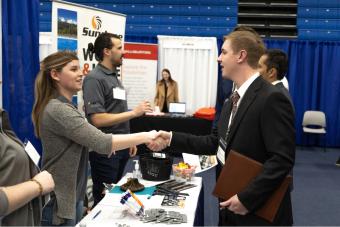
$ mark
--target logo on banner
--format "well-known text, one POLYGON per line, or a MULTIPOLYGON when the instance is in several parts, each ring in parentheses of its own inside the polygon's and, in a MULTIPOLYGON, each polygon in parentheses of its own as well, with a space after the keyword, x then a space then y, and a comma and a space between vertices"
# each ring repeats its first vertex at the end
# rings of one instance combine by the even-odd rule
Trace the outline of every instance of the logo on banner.
POLYGON ((96 37, 102 33, 103 32, 98 31, 102 26, 102 19, 98 16, 93 16, 91 20, 91 24, 92 30, 88 27, 83 27, 83 31, 82 35, 85 36, 96 37))
POLYGON ((92 28, 98 30, 101 28, 102 22, 101 18, 98 16, 93 16, 92 19, 92 28))

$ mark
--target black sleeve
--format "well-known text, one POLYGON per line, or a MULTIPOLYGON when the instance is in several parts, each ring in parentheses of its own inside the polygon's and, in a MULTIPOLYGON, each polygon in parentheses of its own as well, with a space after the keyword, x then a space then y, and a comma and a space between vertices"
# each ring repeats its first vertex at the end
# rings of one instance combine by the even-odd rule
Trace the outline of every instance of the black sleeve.
POLYGON ((178 153, 186 153, 198 155, 216 155, 218 143, 217 129, 215 128, 211 134, 210 135, 200 136, 189 134, 187 133, 173 132, 173 135, 170 147, 171 152, 178 153))

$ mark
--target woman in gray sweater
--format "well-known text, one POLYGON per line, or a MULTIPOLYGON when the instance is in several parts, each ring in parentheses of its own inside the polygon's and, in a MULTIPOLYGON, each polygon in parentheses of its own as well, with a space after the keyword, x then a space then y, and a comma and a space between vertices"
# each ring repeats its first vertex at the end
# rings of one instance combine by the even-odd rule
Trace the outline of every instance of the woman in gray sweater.
POLYGON ((7 112, 0 108, 0 226, 30 226, 39 225, 41 220, 41 196, 53 190, 54 186, 54 182, 51 175, 46 170, 38 174, 38 169, 25 151, 24 145, 12 130, 7 112))
POLYGON ((43 169, 49 171, 52 175, 55 182, 55 189, 48 204, 44 207, 42 217, 42 225, 74 225, 81 219, 84 196, 85 196, 87 176, 86 175, 88 160, 88 148, 102 154, 114 155, 116 151, 144 143, 149 143, 159 135, 155 131, 132 134, 120 135, 105 134, 87 122, 84 117, 72 103, 72 98, 82 87, 83 75, 79 65, 79 61, 76 55, 71 52, 64 51, 52 54, 45 58, 41 63, 41 68, 39 73, 35 82, 35 103, 33 109, 32 116, 36 134, 41 140, 43 148, 42 165, 43 169))

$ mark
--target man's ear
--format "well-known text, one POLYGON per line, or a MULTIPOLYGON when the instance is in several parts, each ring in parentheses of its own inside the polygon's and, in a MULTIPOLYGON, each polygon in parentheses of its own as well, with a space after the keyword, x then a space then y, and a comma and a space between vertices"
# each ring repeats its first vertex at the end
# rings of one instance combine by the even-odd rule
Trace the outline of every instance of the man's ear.
POLYGON ((276 68, 272 68, 268 71, 269 73, 268 74, 269 78, 273 79, 273 81, 276 81, 277 79, 277 69, 276 68))
POLYGON ((61 79, 59 79, 57 70, 53 69, 52 69, 50 73, 50 77, 51 76, 53 80, 59 81, 61 79))
POLYGON ((245 61, 247 56, 247 54, 246 50, 241 50, 239 53, 239 55, 237 61, 239 63, 241 63, 245 61))
POLYGON ((110 53, 110 49, 106 48, 104 48, 103 51, 103 55, 107 55, 107 57, 110 53))

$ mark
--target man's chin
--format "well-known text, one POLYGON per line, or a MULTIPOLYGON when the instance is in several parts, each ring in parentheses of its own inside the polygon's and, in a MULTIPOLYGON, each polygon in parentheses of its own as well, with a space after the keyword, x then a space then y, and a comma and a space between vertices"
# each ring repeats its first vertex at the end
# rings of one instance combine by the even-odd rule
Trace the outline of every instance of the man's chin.
POLYGON ((223 75, 222 73, 222 78, 225 79, 229 79, 230 81, 230 77, 227 75, 223 75))

